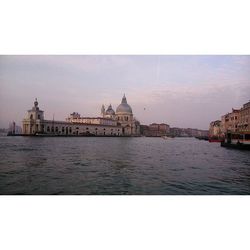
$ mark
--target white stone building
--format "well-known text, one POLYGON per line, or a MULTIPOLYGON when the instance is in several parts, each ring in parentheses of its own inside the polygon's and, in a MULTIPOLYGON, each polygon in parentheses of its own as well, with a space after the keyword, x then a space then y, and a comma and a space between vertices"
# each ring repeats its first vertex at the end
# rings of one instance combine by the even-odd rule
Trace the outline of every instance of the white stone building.
POLYGON ((81 117, 79 113, 74 112, 64 121, 60 121, 48 120, 44 119, 44 111, 39 109, 37 99, 36 99, 34 103, 34 107, 30 110, 28 110, 27 117, 23 121, 23 134, 28 135, 35 135, 39 134, 50 135, 76 135, 111 136, 140 136, 140 123, 133 117, 132 108, 128 104, 125 95, 123 96, 121 104, 117 108, 115 113, 111 105, 110 105, 106 111, 103 104, 101 112, 102 117, 81 117))

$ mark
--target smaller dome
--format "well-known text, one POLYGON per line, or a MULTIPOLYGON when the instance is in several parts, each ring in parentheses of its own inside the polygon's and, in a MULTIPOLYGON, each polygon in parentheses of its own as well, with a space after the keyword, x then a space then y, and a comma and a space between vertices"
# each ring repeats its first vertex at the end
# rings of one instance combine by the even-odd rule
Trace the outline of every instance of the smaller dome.
POLYGON ((112 108, 111 103, 105 113, 107 115, 115 115, 115 112, 112 108))

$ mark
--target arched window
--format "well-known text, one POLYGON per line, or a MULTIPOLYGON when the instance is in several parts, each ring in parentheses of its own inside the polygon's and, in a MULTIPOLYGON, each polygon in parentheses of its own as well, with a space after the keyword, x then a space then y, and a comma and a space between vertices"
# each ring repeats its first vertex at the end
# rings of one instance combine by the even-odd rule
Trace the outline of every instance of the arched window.
POLYGON ((47 132, 50 132, 50 127, 48 126, 47 128, 47 132))
POLYGON ((38 119, 40 119, 40 115, 38 113, 38 119))
POLYGON ((31 114, 30 117, 30 119, 33 119, 33 114, 31 114))

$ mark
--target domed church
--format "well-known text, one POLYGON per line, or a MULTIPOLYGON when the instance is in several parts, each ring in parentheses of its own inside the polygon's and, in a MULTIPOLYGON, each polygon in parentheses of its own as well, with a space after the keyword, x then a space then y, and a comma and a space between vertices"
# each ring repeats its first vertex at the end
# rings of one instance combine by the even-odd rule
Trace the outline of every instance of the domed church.
POLYGON ((124 95, 120 105, 116 108, 116 112, 114 112, 110 103, 109 107, 105 112, 105 109, 104 105, 102 106, 101 113, 104 118, 109 118, 113 119, 117 121, 118 125, 122 126, 122 131, 124 135, 139 135, 140 133, 140 123, 133 116, 132 108, 131 107, 127 102, 127 100, 125 94, 124 95))
POLYGON ((35 100, 34 105, 32 109, 28 110, 27 115, 23 120, 23 135, 38 135, 75 136, 81 135, 84 136, 88 135, 95 136, 140 136, 140 124, 133 116, 132 108, 130 106, 127 102, 125 94, 122 99, 121 104, 117 107, 116 112, 113 109, 111 103, 108 107, 106 111, 104 105, 102 105, 101 112, 101 117, 81 117, 80 113, 74 112, 67 117, 65 121, 56 121, 53 116, 53 120, 48 120, 44 118, 44 111, 39 109, 37 99, 35 100))

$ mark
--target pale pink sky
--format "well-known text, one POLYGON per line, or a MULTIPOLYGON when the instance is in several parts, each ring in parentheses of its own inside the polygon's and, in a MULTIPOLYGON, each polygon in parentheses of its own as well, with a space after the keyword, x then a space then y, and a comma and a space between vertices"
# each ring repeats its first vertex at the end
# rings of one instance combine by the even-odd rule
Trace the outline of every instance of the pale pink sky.
POLYGON ((126 94, 128 102, 132 107, 134 115, 144 124, 155 122, 162 122, 167 123, 171 126, 207 129, 211 120, 219 119, 221 115, 230 111, 232 107, 239 108, 250 99, 250 56, 245 56, 0 56, 0 127, 8 127, 9 122, 14 120, 20 125, 23 118, 26 114, 26 110, 32 107, 35 98, 38 98, 40 108, 45 111, 45 118, 51 120, 54 112, 56 120, 64 120, 73 110, 84 116, 98 116, 102 104, 108 105, 112 104, 114 109, 118 106, 124 93, 126 94))

